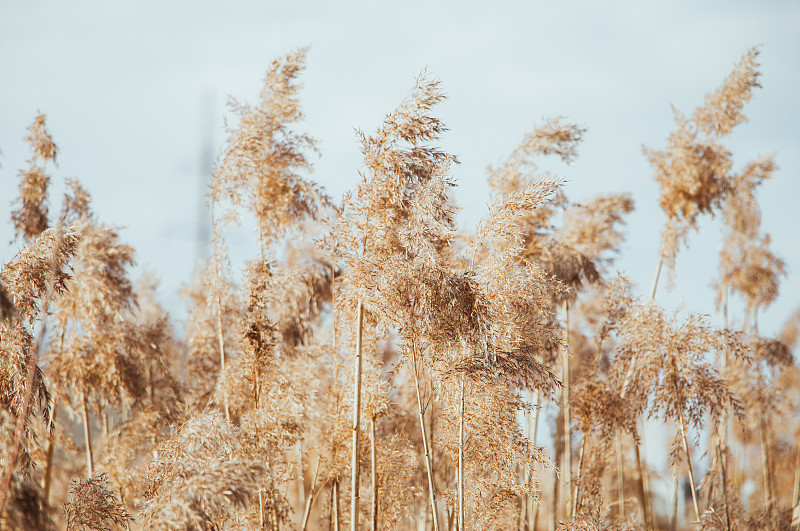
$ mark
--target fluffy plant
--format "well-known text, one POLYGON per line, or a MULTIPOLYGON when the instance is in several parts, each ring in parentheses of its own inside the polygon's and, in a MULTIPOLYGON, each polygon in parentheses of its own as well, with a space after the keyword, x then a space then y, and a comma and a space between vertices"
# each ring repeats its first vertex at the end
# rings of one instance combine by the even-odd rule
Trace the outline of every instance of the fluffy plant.
MULTIPOLYGON (((257 492, 270 477, 269 465, 248 453, 247 435, 217 414, 205 414, 196 416, 182 425, 173 436, 160 445, 157 458, 148 467, 144 493, 147 501, 140 517, 150 529, 196 528, 210 529, 251 525, 253 520, 243 520, 237 516, 257 499, 257 492)), ((277 504, 274 509, 279 515, 288 509, 276 491, 277 504)), ((273 489, 269 483, 266 488, 273 489)))
POLYGON ((676 128, 667 138, 667 147, 662 150, 645 148, 644 152, 655 170, 655 178, 661 187, 660 205, 667 218, 662 234, 659 265, 663 259, 673 275, 676 256, 681 243, 687 241, 689 229, 697 229, 698 217, 703 214, 713 214, 720 211, 725 200, 735 192, 731 171, 733 166, 732 155, 720 142, 737 125, 747 120, 741 109, 752 98, 753 90, 759 87, 759 77, 758 48, 752 48, 746 52, 732 72, 715 91, 706 95, 704 103, 696 109, 691 119, 674 108, 676 128))
POLYGON ((48 187, 51 179, 45 174, 43 166, 48 161, 55 163, 57 151, 56 145, 46 128, 46 118, 45 114, 38 114, 29 128, 30 134, 24 139, 29 143, 34 154, 30 162, 30 168, 20 173, 19 196, 12 203, 19 206, 10 214, 16 235, 25 241, 29 241, 40 234, 49 227, 48 212, 48 187))
POLYGON ((759 83, 758 49, 749 50, 727 80, 691 115, 676 114, 677 126, 662 150, 645 150, 661 189, 660 203, 667 219, 650 299, 654 298, 662 261, 673 267, 678 250, 704 214, 721 214, 724 229, 717 303, 724 316, 721 330, 702 314, 670 313, 637 294, 629 281, 611 270, 633 202, 628 194, 608 193, 575 204, 564 180, 541 169, 546 156, 570 165, 587 131, 559 116, 536 126, 502 162, 489 167, 490 206, 474 232, 460 230, 454 196, 459 160, 441 148, 447 128, 435 113, 444 96, 441 84, 424 71, 400 104, 371 133, 357 132, 363 162, 357 185, 337 206, 310 177, 318 145, 301 127, 300 89, 308 51, 300 48, 271 63, 255 104, 232 103, 233 117, 211 179, 212 250, 184 292, 188 314, 182 330, 158 303, 154 276, 132 283, 133 251, 117 228, 105 225, 93 214, 89 192, 69 178, 58 213, 47 195, 57 150, 41 114, 28 129, 32 155, 10 213, 20 251, 0 267, 0 528, 17 529, 367 529, 541 529, 545 520, 555 529, 657 529, 681 526, 676 488, 670 513, 646 484, 662 478, 644 467, 642 415, 673 430, 671 460, 676 474, 689 474, 695 527, 707 529, 787 529, 800 513, 800 461, 798 455, 797 315, 779 337, 765 338, 758 331, 759 312, 777 299, 787 267, 761 229, 757 190, 777 169, 772 157, 760 157, 737 169, 723 141, 745 119, 743 110, 759 83), (254 256, 241 267, 229 257, 225 232, 240 219, 254 222, 254 256), (700 484, 695 476, 698 442, 709 432, 708 474, 700 484), (744 300, 744 319, 727 319, 729 295, 744 300), (552 441, 536 436, 545 419, 552 425, 552 441), (743 320, 748 333, 733 329, 743 320))
POLYGON ((71 482, 69 488, 69 496, 64 508, 66 519, 66 530, 71 531, 110 531, 126 528, 128 522, 133 519, 108 484, 108 479, 104 473, 84 479, 76 479, 71 482))
POLYGON ((129 279, 127 269, 134 261, 132 247, 122 243, 116 229, 100 224, 88 211, 74 223, 83 236, 75 251, 72 277, 68 282, 66 292, 55 300, 56 337, 52 341, 50 354, 53 358, 48 369, 48 375, 61 400, 82 416, 88 477, 94 475, 94 460, 89 419, 90 412, 105 416, 109 407, 131 401, 145 392, 141 361, 130 343, 132 339, 125 321, 135 302, 133 286, 129 279))

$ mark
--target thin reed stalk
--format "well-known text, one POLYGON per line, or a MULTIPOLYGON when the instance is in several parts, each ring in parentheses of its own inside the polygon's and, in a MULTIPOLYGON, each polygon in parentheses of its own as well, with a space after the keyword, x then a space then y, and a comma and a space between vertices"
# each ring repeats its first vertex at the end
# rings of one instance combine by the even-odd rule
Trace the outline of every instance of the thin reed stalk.
POLYGON ((655 295, 657 288, 661 272, 663 265, 664 256, 659 253, 659 257, 654 274, 649 295, 649 300, 655 300, 655 295))
POLYGON ((678 494, 679 482, 676 474, 673 478, 672 505, 671 503, 672 510, 670 526, 671 531, 677 531, 678 511, 678 494))
MULTIPOLYGON (((645 463, 642 462, 639 450, 638 443, 634 438, 634 444, 637 461, 637 465, 639 472, 639 489, 642 494, 642 507, 646 526, 652 529, 652 514, 650 501, 649 484, 645 463)), ((659 258, 657 262, 649 295, 649 300, 654 300, 664 260, 663 255, 659 251, 659 258)), ((631 379, 634 373, 637 361, 637 355, 634 353, 624 380, 620 396, 623 400, 627 393, 631 379)))
MULTIPOLYGON (((562 483, 560 476, 560 471, 554 471, 553 480, 553 499, 552 510, 550 513, 550 528, 554 531, 557 527, 560 512, 562 491, 561 487, 562 483)), ((562 463, 563 457, 563 423, 561 417, 564 411, 559 411, 559 415, 556 420, 556 426, 554 442, 555 450, 555 463, 562 463)))
MULTIPOLYGON (((767 423, 766 416, 763 410, 759 413, 759 428, 760 447, 762 470, 762 484, 764 495, 765 510, 769 513, 773 510, 774 502, 769 454, 768 436, 767 432, 768 428, 767 423)), ((759 339, 758 317, 757 308, 754 308, 752 314, 752 331, 755 339, 759 339)))
POLYGON ((641 491, 645 525, 647 529, 654 529, 654 522, 649 485, 649 478, 646 466, 646 457, 645 452, 646 444, 644 443, 645 435, 644 431, 643 420, 640 418, 642 424, 638 441, 635 438, 633 442, 634 446, 635 456, 639 473, 640 491, 641 491), (642 444, 639 444, 640 440, 642 444))
POLYGON ((49 497, 52 484, 52 479, 53 463, 55 444, 55 431, 54 427, 58 409, 57 401, 54 399, 52 411, 48 425, 48 442, 45 467, 44 480, 43 489, 44 487, 44 500, 49 503, 49 497))
POLYGON ((622 452, 623 448, 621 432, 618 430, 616 434, 616 453, 617 475, 618 507, 618 512, 620 520, 624 521, 626 517, 625 514, 624 486, 623 459, 623 454, 622 452))
POLYGON ((797 459, 795 471, 792 500, 792 510, 791 531, 800 531, 800 446, 799 444, 796 450, 797 454, 797 459))
MULTIPOLYGON (((583 469, 585 453, 586 446, 589 434, 584 434, 580 449, 579 460, 578 477, 581 478, 583 474, 583 469)), ((580 484, 576 484, 573 491, 573 496, 571 518, 574 519, 576 515, 579 501, 579 488, 580 484)))
POLYGON ((332 511, 331 520, 331 527, 332 531, 339 531, 340 528, 339 523, 339 481, 337 477, 333 482, 331 489, 332 489, 331 496, 331 513, 332 511))
POLYGON ((679 419, 682 441, 686 459, 692 497, 693 505, 697 522, 700 522, 700 512, 697 497, 697 492, 689 448, 683 416, 683 413, 679 411, 679 419))
POLYGON ((769 452, 766 415, 762 412, 759 416, 759 429, 762 470, 762 475, 764 495, 765 511, 770 512, 773 510, 774 502, 772 487, 769 452))
POLYGON ((102 406, 101 421, 101 426, 103 433, 103 438, 107 439, 109 434, 110 428, 109 416, 108 411, 108 406, 104 400, 102 406))
POLYGON ((458 531, 465 531, 465 526, 464 488, 464 427, 465 403, 464 395, 465 391, 465 379, 462 373, 460 384, 460 399, 459 422, 459 438, 458 463, 458 531))
POLYGON ((731 524, 729 506, 727 487, 727 480, 728 476, 727 471, 727 461, 725 458, 727 451, 727 444, 718 447, 719 459, 720 465, 722 486, 724 502, 724 507, 726 527, 726 531, 731 531, 731 524))
POLYGON ((296 455, 296 465, 298 472, 297 480, 298 500, 302 500, 304 506, 309 496, 306 487, 304 470, 305 472, 303 456, 303 442, 302 439, 297 442, 296 455))
MULTIPOLYGON (((226 360, 223 333, 223 325, 220 278, 221 274, 220 270, 219 257, 217 256, 215 260, 214 277, 215 303, 217 316, 216 329, 220 359, 220 371, 219 375, 221 379, 226 367, 226 360)), ((223 388, 223 407, 226 420, 230 421, 230 413, 227 393, 223 388)), ((211 224, 216 230, 215 223, 215 202, 212 195, 211 208, 211 224)), ((221 238, 221 235, 215 236, 221 238)), ((214 252, 217 252, 216 247, 214 252)))
MULTIPOLYGON (((535 396, 535 408, 533 412, 532 428, 529 424, 529 436, 528 453, 530 450, 531 446, 535 447, 537 442, 541 394, 541 390, 537 389, 535 396)), ((530 514, 528 527, 530 531, 535 531, 536 528, 539 510, 539 504, 529 500, 529 501, 533 506, 529 513, 530 514)), ((531 420, 529 416, 529 423, 531 420)))
MULTIPOLYGON (((719 444, 717 435, 711 432, 710 437, 709 448, 707 453, 711 456, 711 462, 710 462, 707 474, 709 477, 717 471, 719 470, 720 466, 718 461, 719 449, 719 444)), ((715 493, 714 490, 714 481, 709 481, 706 491, 705 500, 705 506, 710 507, 713 503, 715 493)))
POLYGON ((360 431, 361 383, 362 371, 362 342, 363 320, 363 305, 359 299, 357 311, 357 333, 356 360, 354 378, 354 395, 352 441, 351 482, 351 520, 350 524, 351 531, 358 530, 359 514, 360 457, 359 437, 360 431))
MULTIPOLYGON (((639 445, 638 441, 634 440, 635 450, 639 472, 640 489, 642 493, 645 522, 648 529, 654 529, 654 520, 649 485, 649 477, 647 472, 646 463, 642 458, 639 449, 639 445)), ((659 258, 655 269, 654 276, 649 295, 649 300, 654 301, 664 260, 663 255, 659 254, 659 258)), ((644 436, 644 429, 641 430, 642 436, 644 436)))
POLYGON ((312 477, 311 490, 309 494, 306 498, 306 500, 302 522, 301 529, 304 531, 307 527, 308 522, 310 515, 311 510, 315 496, 315 490, 318 474, 320 462, 320 457, 319 455, 316 464, 314 473, 312 477))
MULTIPOLYGON (((524 495, 520 497, 517 508, 516 530, 523 531, 527 529, 528 513, 528 495, 524 495)), ((527 465, 522 471, 522 478, 523 484, 527 484, 530 480, 530 476, 527 465)))
POLYGON ((430 502, 430 509, 432 513, 432 519, 434 531, 439 531, 438 513, 436 509, 436 495, 433 476, 433 469, 431 459, 430 445, 425 427, 424 416, 424 409, 421 396, 419 377, 419 365, 416 350, 416 346, 412 344, 412 358, 416 397, 417 401, 419 422, 423 444, 424 457, 426 466, 428 486, 430 502))
MULTIPOLYGON (((54 395, 52 411, 48 423, 47 431, 48 435, 48 444, 46 456, 44 480, 43 486, 44 490, 44 500, 49 503, 49 496, 52 483, 52 474, 55 445, 55 433, 54 428, 58 407, 58 399, 54 395)), ((58 352, 62 353, 66 332, 66 325, 61 327, 61 332, 59 336, 58 352)))
MULTIPOLYGON (((728 408, 723 406, 719 427, 718 440, 717 438, 719 458, 718 462, 720 467, 726 527, 727 531, 731 531, 730 512, 729 506, 727 478, 728 460, 728 408)), ((728 287, 726 286, 724 290, 722 299, 723 321, 723 328, 727 330, 729 326, 728 317, 728 287)), ((727 369, 729 353, 726 347, 720 361, 720 374, 724 375, 727 369)))
POLYGON ((83 421, 84 433, 86 449, 87 471, 89 478, 93 476, 93 455, 90 429, 87 402, 84 391, 82 389, 81 394, 82 416, 83 421))
POLYGON ((566 299, 563 303, 564 325, 564 344, 562 348, 562 381, 563 385, 562 392, 563 423, 564 439, 563 470, 564 492, 564 507, 565 517, 568 518, 572 513, 572 447, 571 428, 570 407, 569 403, 570 399, 570 365, 569 342, 569 304, 566 299))
POLYGON ((270 512, 271 515, 272 527, 275 531, 279 531, 280 529, 280 521, 278 515, 277 510, 273 505, 273 507, 270 512))
POLYGON ((378 498, 378 479, 376 453, 376 427, 375 416, 374 413, 371 417, 370 434, 370 450, 372 493, 372 509, 371 513, 372 521, 372 527, 373 531, 377 531, 378 527, 378 511, 379 507, 378 498))
POLYGON ((258 492, 259 506, 259 528, 264 530, 264 506, 263 489, 259 488, 258 492))
MULTIPOLYGON (((222 309, 221 300, 221 296, 218 290, 216 294, 217 322, 217 336, 219 348, 220 360, 220 379, 225 371, 226 366, 225 359, 225 350, 223 336, 222 309)), ((230 421, 230 414, 227 393, 223 390, 224 397, 223 400, 223 407, 226 420, 230 421)))

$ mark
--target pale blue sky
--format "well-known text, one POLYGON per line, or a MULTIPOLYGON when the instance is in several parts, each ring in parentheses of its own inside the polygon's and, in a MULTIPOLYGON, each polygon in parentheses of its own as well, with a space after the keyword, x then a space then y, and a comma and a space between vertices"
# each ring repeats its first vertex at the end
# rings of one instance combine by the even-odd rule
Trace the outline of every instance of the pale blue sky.
MULTIPOLYGON (((439 144, 463 161, 454 171, 463 226, 472 227, 485 212, 487 202, 486 165, 501 161, 537 122, 559 113, 589 129, 573 167, 551 166, 569 181, 566 191, 572 200, 586 200, 596 193, 631 191, 637 204, 618 265, 645 291, 651 279, 663 217, 657 205, 658 190, 640 147, 662 147, 673 125, 670 104, 689 113, 724 78, 749 46, 762 44, 762 85, 746 112, 750 118, 727 142, 739 165, 756 155, 775 152, 780 170, 762 189, 763 229, 772 235, 775 251, 786 260, 790 276, 783 280, 780 300, 760 318, 762 331, 773 334, 800 303, 800 253, 797 242, 800 154, 800 102, 800 2, 465 2, 438 4, 430 2, 104 1, 2 1, 0 16, 0 261, 11 259, 18 246, 10 242, 9 201, 16 195, 17 175, 30 155, 22 139, 37 110, 48 114, 48 126, 59 147, 59 167, 52 171, 54 199, 61 196, 63 177, 78 177, 91 193, 101 221, 123 227, 122 238, 136 247, 139 266, 157 271, 162 279, 161 298, 179 316, 184 313, 176 291, 191 278, 197 252, 195 238, 200 198, 200 147, 209 134, 216 152, 221 144, 225 96, 254 102, 266 68, 273 59, 298 46, 311 45, 302 99, 307 118, 301 127, 319 140, 322 155, 312 176, 336 198, 355 185, 361 160, 353 128, 373 130, 408 91, 417 73, 426 66, 441 80, 449 98, 437 111, 451 129, 439 144)), ((720 233, 718 221, 705 218, 678 260, 678 291, 657 296, 667 306, 714 313, 711 283, 716 275, 720 233)), ((245 232, 230 235, 234 257, 250 256, 256 247, 245 232)))

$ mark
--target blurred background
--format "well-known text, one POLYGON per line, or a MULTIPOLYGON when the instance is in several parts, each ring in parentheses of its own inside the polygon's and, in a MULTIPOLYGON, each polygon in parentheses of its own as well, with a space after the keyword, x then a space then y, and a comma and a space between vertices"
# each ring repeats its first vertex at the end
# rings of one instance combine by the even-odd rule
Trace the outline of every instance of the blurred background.
MULTIPOLYGON (((301 99, 307 119, 298 127, 318 140, 321 154, 312 176, 336 200, 356 185, 362 162, 355 130, 372 131, 403 98, 425 66, 441 80, 448 99, 436 111, 450 128, 440 145, 462 161, 453 170, 461 228, 472 230, 490 202, 486 166, 502 162, 534 125, 560 114, 588 129, 574 165, 542 165, 568 181, 565 190, 570 201, 582 201, 600 193, 631 192, 637 208, 628 218, 627 237, 614 267, 627 273, 644 296, 652 280, 664 217, 658 205, 659 190, 641 147, 663 149, 674 126, 672 106, 689 114, 721 83, 749 47, 761 45, 761 88, 745 109, 750 122, 738 127, 726 141, 738 168, 758 155, 775 153, 779 171, 759 189, 763 230, 772 236, 772 248, 787 264, 778 302, 760 314, 761 333, 775 335, 800 302, 800 207, 800 31, 800 2, 666 2, 461 2, 449 5, 421 2, 192 1, 3 1, 0 7, 0 216, 0 263, 8 262, 19 250, 10 222, 11 201, 17 196, 18 175, 32 154, 23 139, 37 112, 47 113, 47 126, 59 148, 57 168, 51 168, 51 214, 58 211, 65 176, 79 179, 93 197, 93 208, 103 223, 122 227, 122 238, 137 250, 137 274, 150 269, 161 279, 160 296, 178 328, 185 314, 179 293, 206 252, 210 226, 205 194, 214 162, 224 140, 227 97, 255 104, 269 62, 297 47, 311 46, 301 99)), ((719 324, 712 285, 717 276, 721 234, 720 221, 705 217, 677 259, 676 289, 669 293, 663 281, 656 298, 669 309, 708 313, 719 324)), ((255 252, 256 242, 248 223, 227 235, 235 267, 255 252)), ((732 324, 743 322, 742 302, 733 300, 732 324)))

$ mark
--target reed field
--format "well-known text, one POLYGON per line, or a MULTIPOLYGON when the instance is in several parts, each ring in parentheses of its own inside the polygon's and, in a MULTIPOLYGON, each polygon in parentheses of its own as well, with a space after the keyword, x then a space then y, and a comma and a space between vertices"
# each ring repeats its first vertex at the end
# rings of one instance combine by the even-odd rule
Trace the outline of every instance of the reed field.
POLYGON ((68 177, 63 198, 51 193, 52 180, 81 169, 55 167, 60 153, 43 113, 33 117, 25 138, 30 147, 30 165, 17 171, 18 195, 3 201, 20 250, 0 270, 0 529, 327 530, 800 530, 800 367, 796 358, 800 309, 787 316, 779 336, 760 334, 758 316, 778 298, 787 267, 761 226, 759 191, 778 170, 772 154, 744 161, 725 146, 731 132, 747 126, 747 106, 761 87, 759 47, 746 50, 730 72, 694 109, 674 108, 674 128, 661 144, 643 148, 660 191, 659 205, 635 205, 631 194, 608 193, 580 203, 570 199, 569 165, 579 157, 587 127, 564 115, 542 120, 485 173, 491 192, 489 212, 472 231, 458 228, 454 196, 459 159, 438 144, 448 127, 436 114, 446 88, 426 69, 371 130, 357 131, 354 146, 363 156, 357 187, 335 198, 314 181, 313 165, 323 148, 303 126, 302 84, 308 50, 295 50, 270 63, 258 99, 230 102, 224 144, 213 167, 207 196, 213 237, 207 258, 184 283, 185 323, 169 315, 156 297, 157 273, 132 278, 136 255, 122 230, 99 219, 88 188, 68 177), (722 222, 719 260, 706 266, 716 275, 715 294, 705 313, 665 310, 658 295, 683 289, 676 267, 686 246, 711 216, 722 222), (650 288, 642 293, 615 264, 633 208, 663 210, 666 223, 650 229, 660 244, 650 288), (242 269, 232 263, 226 238, 241 220, 251 220, 255 253, 242 269), (666 474, 647 463, 658 451, 668 463, 666 474))

